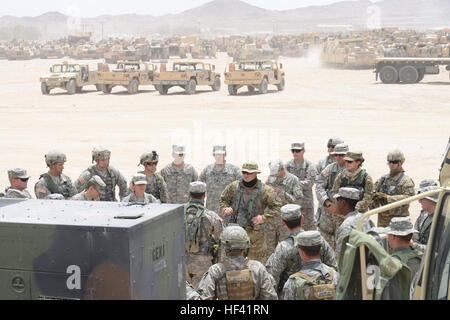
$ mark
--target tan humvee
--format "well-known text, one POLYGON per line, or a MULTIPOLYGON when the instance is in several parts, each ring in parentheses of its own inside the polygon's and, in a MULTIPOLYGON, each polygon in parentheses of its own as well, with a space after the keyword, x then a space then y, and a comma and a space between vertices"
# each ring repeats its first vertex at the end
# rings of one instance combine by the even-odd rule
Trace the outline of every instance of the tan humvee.
POLYGON ((156 65, 146 63, 142 63, 134 61, 118 61, 116 68, 109 72, 109 68, 107 64, 103 64, 99 69, 103 69, 98 74, 98 84, 101 85, 104 93, 111 93, 112 88, 116 86, 122 86, 126 88, 129 94, 137 94, 140 85, 153 85, 154 73, 157 69, 156 65))
POLYGON ((247 86, 249 92, 254 92, 255 89, 258 89, 260 93, 267 93, 268 85, 275 85, 279 91, 284 90, 285 84, 285 74, 282 70, 282 65, 277 62, 269 60, 243 60, 236 64, 233 63, 229 65, 229 71, 225 73, 225 82, 228 86, 229 95, 236 95, 239 88, 247 86))
POLYGON ((56 64, 50 67, 50 74, 40 78, 41 86, 41 92, 45 95, 49 94, 51 89, 58 88, 66 90, 68 94, 80 93, 83 87, 89 85, 95 85, 97 90, 100 92, 101 88, 97 83, 97 79, 98 75, 97 71, 89 71, 89 65, 71 64, 64 62, 61 64, 56 64))
POLYGON ((198 62, 174 62, 172 71, 165 71, 166 65, 162 63, 160 73, 155 73, 154 82, 155 88, 163 95, 167 94, 169 88, 175 86, 179 86, 184 89, 185 89, 187 94, 195 94, 197 86, 211 86, 212 90, 216 91, 220 90, 221 85, 220 74, 215 72, 215 66, 208 63, 198 62))

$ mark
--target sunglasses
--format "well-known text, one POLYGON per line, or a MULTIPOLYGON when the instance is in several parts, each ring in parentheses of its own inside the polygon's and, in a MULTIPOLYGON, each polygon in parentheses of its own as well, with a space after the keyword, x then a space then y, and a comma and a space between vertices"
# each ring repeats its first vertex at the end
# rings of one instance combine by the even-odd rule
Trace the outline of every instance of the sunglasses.
POLYGON ((23 182, 27 182, 29 179, 30 178, 18 178, 23 182))
POLYGON ((335 148, 335 145, 328 145, 327 148, 335 148))
POLYGON ((353 163, 355 161, 345 160, 346 163, 353 163))
POLYGON ((332 156, 339 157, 343 157, 346 155, 342 154, 335 154, 332 156))
POLYGON ((388 164, 398 164, 401 162, 397 160, 394 161, 388 161, 388 164))
POLYGON ((150 162, 152 163, 149 162, 147 163, 145 163, 145 165, 150 166, 155 166, 159 163, 157 162, 150 162))
POLYGON ((242 174, 245 175, 251 175, 252 173, 244 171, 242 171, 242 174))
POLYGON ((299 153, 303 151, 303 149, 301 150, 291 150, 292 153, 299 153))

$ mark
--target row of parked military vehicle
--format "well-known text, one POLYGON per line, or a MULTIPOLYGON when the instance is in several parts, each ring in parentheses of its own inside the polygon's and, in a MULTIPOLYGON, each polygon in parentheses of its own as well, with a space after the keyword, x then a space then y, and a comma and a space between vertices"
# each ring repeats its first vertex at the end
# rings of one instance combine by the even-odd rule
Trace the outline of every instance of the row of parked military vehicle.
MULTIPOLYGON (((47 95, 52 89, 59 88, 66 90, 68 94, 80 93, 85 86, 95 85, 97 90, 109 94, 115 86, 121 86, 126 88, 129 94, 137 94, 140 86, 153 85, 161 95, 166 95, 171 87, 179 86, 185 90, 188 95, 196 93, 197 86, 210 86, 213 91, 219 91, 221 87, 221 75, 215 71, 215 65, 197 61, 174 62, 171 70, 167 70, 167 65, 163 63, 159 65, 148 63, 133 61, 119 61, 115 69, 110 70, 108 64, 99 63, 96 71, 91 71, 88 64, 71 64, 65 62, 51 66, 49 75, 40 78, 42 94, 47 95)), ((224 81, 228 88, 229 95, 236 95, 239 89, 246 86, 249 92, 257 91, 263 94, 268 92, 268 85, 275 85, 279 91, 284 90, 285 84, 285 74, 282 70, 282 64, 272 60, 248 60, 230 64, 224 74, 224 81)))

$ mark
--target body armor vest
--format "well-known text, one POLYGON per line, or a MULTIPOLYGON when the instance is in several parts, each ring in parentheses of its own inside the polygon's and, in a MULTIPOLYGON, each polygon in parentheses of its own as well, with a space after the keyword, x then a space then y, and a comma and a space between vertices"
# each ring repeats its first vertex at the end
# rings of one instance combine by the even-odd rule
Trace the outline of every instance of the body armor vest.
POLYGON ((239 182, 238 182, 235 193, 234 193, 232 206, 233 210, 233 214, 227 218, 229 224, 230 222, 239 224, 243 228, 249 227, 253 227, 253 223, 251 221, 252 218, 263 213, 262 192, 264 184, 258 179, 256 187, 252 189, 248 195, 248 201, 244 203, 244 191, 241 187, 239 182))
POLYGON ((60 186, 59 186, 54 182, 49 173, 43 173, 39 178, 39 179, 44 178, 45 181, 48 188, 53 195, 55 193, 62 194, 66 199, 71 197, 71 187, 68 183, 68 180, 64 181, 64 183, 60 186))
POLYGON ((398 187, 405 177, 406 177, 404 173, 402 173, 393 186, 388 186, 386 182, 389 175, 386 175, 381 178, 379 186, 377 191, 380 192, 382 192, 388 195, 394 195, 399 194, 397 190, 398 187))
POLYGON ((345 187, 351 187, 360 190, 360 201, 363 197, 365 189, 365 185, 368 174, 367 174, 366 170, 362 169, 359 173, 357 178, 356 179, 356 180, 351 183, 349 181, 347 177, 342 173, 340 188, 345 187))
POLYGON ((106 185, 105 192, 100 197, 100 201, 116 201, 115 195, 116 179, 116 178, 113 171, 109 166, 107 169, 107 174, 105 178, 101 175, 96 172, 95 166, 91 166, 88 170, 91 174, 91 176, 98 175, 103 181, 106 185))
POLYGON ((226 271, 225 277, 226 281, 227 299, 230 300, 255 300, 255 294, 254 285, 251 272, 248 266, 248 259, 245 264, 245 269, 239 270, 226 271))

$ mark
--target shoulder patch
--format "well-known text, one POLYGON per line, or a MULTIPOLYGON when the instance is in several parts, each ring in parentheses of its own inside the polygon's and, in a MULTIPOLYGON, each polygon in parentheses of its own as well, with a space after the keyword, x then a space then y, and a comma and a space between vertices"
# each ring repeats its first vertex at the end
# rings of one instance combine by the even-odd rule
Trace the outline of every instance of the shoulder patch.
POLYGON ((85 181, 83 177, 80 177, 79 180, 80 183, 83 184, 85 183, 85 181))
POLYGON ((325 169, 321 172, 322 176, 327 177, 328 173, 325 169))
POLYGON ((43 193, 46 194, 47 192, 44 188, 40 188, 39 191, 39 193, 43 193))

